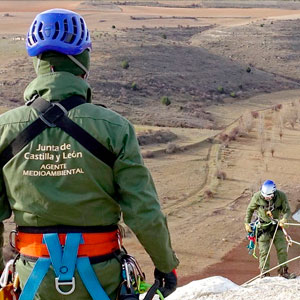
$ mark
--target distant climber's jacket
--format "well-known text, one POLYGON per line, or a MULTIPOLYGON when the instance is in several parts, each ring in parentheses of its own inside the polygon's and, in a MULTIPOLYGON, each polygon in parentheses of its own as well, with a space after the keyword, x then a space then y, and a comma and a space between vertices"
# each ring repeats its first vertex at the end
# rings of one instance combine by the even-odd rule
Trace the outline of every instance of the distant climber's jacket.
MULTIPOLYGON (((88 226, 117 224, 120 220, 122 210, 124 221, 133 231, 150 256, 155 266, 162 272, 169 272, 178 265, 178 261, 171 247, 170 239, 165 217, 162 213, 155 188, 150 174, 143 162, 133 127, 127 120, 118 114, 106 108, 87 103, 74 108, 68 113, 68 117, 86 130, 94 137, 118 157, 112 169, 104 163, 96 158, 87 150, 62 130, 58 128, 47 128, 5 165, 0 175, 0 221, 7 219, 13 210, 16 224, 22 226, 46 226, 57 225, 88 226)), ((57 72, 39 76, 31 82, 25 91, 24 96, 26 101, 37 95, 49 101, 59 101, 75 94, 85 97, 89 103, 91 99, 91 91, 89 85, 82 79, 66 72, 57 72)), ((0 115, 0 155, 3 150, 20 132, 37 118, 37 112, 29 106, 23 106, 0 115)))
POLYGON ((261 222, 269 223, 271 220, 269 216, 267 215, 267 211, 271 211, 274 219, 278 219, 283 218, 288 219, 291 213, 288 201, 286 196, 284 192, 277 190, 275 194, 273 199, 269 201, 265 200, 261 195, 260 191, 254 194, 247 208, 246 214, 245 223, 250 223, 254 211, 257 211, 257 214, 261 222))

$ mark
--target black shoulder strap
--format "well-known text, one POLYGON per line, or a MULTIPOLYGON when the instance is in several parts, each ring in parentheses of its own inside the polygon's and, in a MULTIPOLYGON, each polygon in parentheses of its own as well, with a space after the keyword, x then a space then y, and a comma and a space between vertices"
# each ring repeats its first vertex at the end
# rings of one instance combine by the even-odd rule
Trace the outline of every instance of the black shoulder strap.
POLYGON ((3 168, 5 164, 45 129, 49 127, 58 127, 60 128, 71 136, 96 157, 111 167, 113 167, 116 157, 113 153, 106 148, 85 130, 67 117, 67 112, 73 108, 86 102, 85 99, 79 96, 72 96, 59 102, 52 103, 40 98, 37 99, 30 105, 40 113, 38 118, 22 131, 19 134, 2 152, 0 158, 0 167, 3 168))

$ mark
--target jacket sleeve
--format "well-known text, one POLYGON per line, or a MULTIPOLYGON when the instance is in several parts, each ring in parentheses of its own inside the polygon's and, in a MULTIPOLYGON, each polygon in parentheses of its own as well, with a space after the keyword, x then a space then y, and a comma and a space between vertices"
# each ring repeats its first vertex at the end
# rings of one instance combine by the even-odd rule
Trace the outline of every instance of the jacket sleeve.
POLYGON ((254 195, 251 200, 247 208, 246 212, 245 223, 250 223, 251 221, 252 216, 254 212, 258 207, 258 206, 256 202, 256 196, 254 195))
POLYGON ((290 218, 291 214, 291 212, 287 197, 285 193, 282 193, 282 214, 284 215, 281 217, 287 220, 290 218))
POLYGON ((6 194, 6 190, 2 174, 2 170, 0 173, 0 272, 4 269, 3 252, 3 248, 4 240, 3 236, 4 230, 4 225, 2 221, 10 217, 11 215, 11 211, 7 198, 6 194))
POLYGON ((151 258, 156 268, 163 272, 169 272, 177 266, 179 262, 171 246, 170 236, 165 217, 162 212, 155 187, 150 173, 143 162, 138 143, 134 130, 131 124, 127 123, 124 127, 121 135, 122 147, 114 166, 114 176, 118 191, 119 196, 118 200, 122 210, 124 222, 135 234, 151 258))

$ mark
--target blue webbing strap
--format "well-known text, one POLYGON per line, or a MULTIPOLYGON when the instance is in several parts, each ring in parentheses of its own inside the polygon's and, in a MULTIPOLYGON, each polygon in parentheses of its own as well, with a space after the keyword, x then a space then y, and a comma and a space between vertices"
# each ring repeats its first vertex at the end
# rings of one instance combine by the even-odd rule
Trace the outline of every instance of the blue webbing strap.
POLYGON ((106 293, 99 282, 97 277, 91 265, 88 257, 81 257, 77 259, 77 269, 80 276, 85 286, 92 298, 92 299, 97 300, 110 300, 106 293))
POLYGON ((34 299, 34 297, 40 285, 48 270, 50 266, 51 262, 49 258, 39 258, 35 265, 35 266, 30 275, 25 285, 19 298, 19 300, 30 300, 34 299))
POLYGON ((80 233, 73 233, 67 234, 64 249, 62 249, 57 233, 52 233, 48 234, 43 234, 43 241, 46 245, 50 255, 50 259, 59 282, 62 281, 71 281, 73 277, 75 269, 76 262, 78 249, 79 245, 82 240, 82 237, 80 233))
POLYGON ((74 276, 75 266, 77 266, 78 272, 85 286, 93 300, 110 300, 103 289, 91 265, 88 257, 83 257, 77 258, 78 247, 80 243, 83 243, 82 234, 80 233, 73 233, 67 234, 64 249, 62 249, 57 233, 43 234, 43 241, 46 245, 50 256, 50 258, 39 258, 26 283, 19 299, 20 300, 32 300, 34 297, 39 287, 51 264, 52 263, 56 276, 55 283, 57 291, 64 295, 67 295, 72 293, 75 287, 75 281, 74 276), (71 288, 68 292, 65 292, 60 289, 61 286, 67 286, 71 288))

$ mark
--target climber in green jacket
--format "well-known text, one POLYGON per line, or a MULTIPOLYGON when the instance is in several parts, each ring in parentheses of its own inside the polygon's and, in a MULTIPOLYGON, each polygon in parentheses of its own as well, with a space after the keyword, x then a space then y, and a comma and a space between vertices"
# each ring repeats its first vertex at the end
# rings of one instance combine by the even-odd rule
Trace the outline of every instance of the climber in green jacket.
MULTIPOLYGON (((64 238, 60 235, 72 232, 81 232, 84 240, 89 240, 89 234, 96 234, 97 244, 93 247, 83 249, 85 245, 79 245, 79 251, 90 257, 92 267, 101 285, 111 300, 115 300, 122 280, 120 263, 117 256, 111 256, 112 252, 122 252, 118 226, 122 213, 124 222, 135 234, 151 258, 155 267, 155 277, 159 280, 162 293, 166 296, 176 289, 177 279, 175 270, 179 262, 172 248, 166 219, 161 210, 156 190, 151 176, 143 161, 133 126, 127 119, 104 107, 91 104, 91 89, 87 81, 90 64, 91 40, 84 19, 76 13, 62 9, 53 9, 38 14, 34 20, 27 35, 27 50, 33 61, 37 77, 27 87, 24 93, 25 105, 0 115, 0 155, 1 163, 0 186, 0 221, 7 219, 13 212, 18 231, 16 245, 21 255, 16 264, 22 289, 35 266, 37 260, 46 250, 43 236, 47 233, 59 233, 59 240, 64 238), (41 132, 21 143, 20 133, 31 135, 30 126, 41 132), (37 103, 42 97, 44 106, 56 109, 55 113, 39 109, 37 103), (68 133, 69 122, 83 129, 83 132, 68 133), (107 248, 101 244, 106 234, 112 236, 107 248), (31 246, 31 240, 40 235, 38 249, 31 246), (37 119, 46 127, 44 130, 32 125, 37 119), (92 150, 95 144, 100 144, 104 154, 92 150), (68 99, 71 109, 63 107, 64 99, 68 99), (80 104, 76 106, 72 105, 73 97, 80 104), (80 135, 78 141, 75 135, 80 135), (88 142, 84 141, 88 135, 88 142)), ((62 295, 54 288, 55 274, 51 268, 45 276, 36 294, 34 299, 92 299, 75 270, 76 287, 71 295, 62 295)), ((3 234, 3 222, 1 228, 3 234)))
MULTIPOLYGON (((267 180, 262 185, 261 190, 254 194, 247 208, 245 220, 245 228, 248 233, 252 231, 250 224, 253 213, 256 210, 259 221, 258 231, 257 238, 258 236, 259 256, 259 266, 262 274, 263 273, 270 269, 270 256, 268 255, 270 244, 276 229, 276 222, 278 222, 278 229, 274 238, 274 243, 276 250, 279 264, 286 262, 288 260, 287 247, 284 233, 283 233, 282 229, 287 221, 291 214, 289 204, 285 193, 277 189, 275 183, 271 180, 267 180)), ((288 278, 294 278, 294 274, 288 273, 288 264, 283 264, 278 270, 279 275, 288 278)), ((271 276, 268 272, 263 276, 271 276)))

